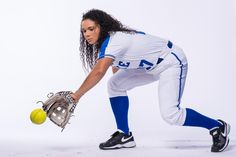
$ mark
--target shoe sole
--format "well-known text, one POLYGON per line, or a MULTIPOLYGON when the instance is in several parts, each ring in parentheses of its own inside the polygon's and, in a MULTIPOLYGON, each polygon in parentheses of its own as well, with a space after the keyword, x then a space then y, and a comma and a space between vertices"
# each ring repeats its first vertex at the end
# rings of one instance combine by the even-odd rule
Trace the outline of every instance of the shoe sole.
POLYGON ((110 147, 99 147, 100 149, 105 150, 112 150, 124 148, 134 148, 136 145, 137 144, 133 141, 123 144, 118 144, 114 146, 110 147))

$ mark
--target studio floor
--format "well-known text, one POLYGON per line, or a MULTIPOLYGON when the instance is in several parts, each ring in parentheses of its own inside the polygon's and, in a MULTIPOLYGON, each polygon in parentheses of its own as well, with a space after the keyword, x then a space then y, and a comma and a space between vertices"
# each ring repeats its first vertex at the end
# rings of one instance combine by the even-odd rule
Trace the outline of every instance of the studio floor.
POLYGON ((12 140, 8 141, 1 141, 0 146, 0 156, 3 157, 96 157, 122 157, 155 157, 159 156, 160 157, 164 156, 173 157, 200 157, 215 157, 219 156, 224 157, 234 157, 236 153, 236 140, 231 140, 229 145, 227 149, 223 152, 219 153, 210 153, 210 142, 207 140, 173 140, 169 139, 157 141, 148 141, 140 143, 137 143, 137 147, 133 148, 126 149, 112 150, 106 151, 98 149, 98 145, 96 142, 92 141, 83 142, 78 140, 77 142, 73 141, 72 142, 68 141, 50 141, 36 140, 30 139, 32 140, 20 140, 16 141, 12 140))

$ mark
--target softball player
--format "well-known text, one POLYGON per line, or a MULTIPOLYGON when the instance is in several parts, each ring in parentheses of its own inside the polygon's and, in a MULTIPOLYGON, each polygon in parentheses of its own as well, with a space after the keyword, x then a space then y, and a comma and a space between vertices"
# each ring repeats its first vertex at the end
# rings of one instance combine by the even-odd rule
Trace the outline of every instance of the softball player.
POLYGON ((105 74, 108 68, 111 66, 114 74, 108 82, 108 92, 111 106, 116 120, 117 130, 107 141, 100 144, 99 148, 104 150, 108 149, 129 148, 136 146, 133 136, 129 129, 128 122, 128 116, 129 100, 127 92, 135 87, 144 85, 155 81, 159 81, 159 87, 158 91, 160 112, 163 119, 168 123, 172 125, 202 127, 208 129, 213 138, 213 144, 211 148, 211 152, 219 152, 224 150, 227 146, 229 142, 228 135, 230 131, 230 125, 221 120, 215 120, 205 116, 192 109, 181 107, 181 98, 184 88, 187 72, 188 64, 183 50, 168 40, 155 36, 124 27, 120 22, 105 12, 100 10, 92 9, 84 14, 81 23, 81 46, 80 44, 81 55, 84 67, 91 70, 88 76, 78 90, 71 95, 77 101, 89 90, 99 82, 105 74))

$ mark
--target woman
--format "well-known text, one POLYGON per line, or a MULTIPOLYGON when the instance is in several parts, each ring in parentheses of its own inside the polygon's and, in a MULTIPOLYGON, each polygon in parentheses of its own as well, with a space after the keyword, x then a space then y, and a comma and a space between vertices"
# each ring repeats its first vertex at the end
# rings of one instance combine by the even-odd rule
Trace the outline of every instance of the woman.
POLYGON ((181 108, 180 104, 187 73, 187 60, 182 50, 170 41, 125 27, 117 20, 105 12, 100 10, 92 9, 84 14, 81 23, 81 43, 80 48, 83 64, 86 69, 91 70, 89 74, 78 90, 71 95, 77 102, 89 90, 95 86, 103 77, 111 65, 114 74, 110 79, 108 83, 108 92, 111 106, 115 117, 118 130, 105 142, 100 144, 100 149, 107 149, 130 148, 136 145, 132 134, 129 130, 128 123, 128 113, 129 101, 127 91, 135 87, 147 84, 155 81, 159 81, 159 87, 158 91, 159 97, 159 104, 162 118, 168 123, 172 125, 202 127, 208 129, 213 138, 213 144, 211 148, 211 152, 221 152, 227 147, 229 140, 228 136, 230 129, 230 125, 221 120, 215 120, 205 116, 189 108, 181 108))

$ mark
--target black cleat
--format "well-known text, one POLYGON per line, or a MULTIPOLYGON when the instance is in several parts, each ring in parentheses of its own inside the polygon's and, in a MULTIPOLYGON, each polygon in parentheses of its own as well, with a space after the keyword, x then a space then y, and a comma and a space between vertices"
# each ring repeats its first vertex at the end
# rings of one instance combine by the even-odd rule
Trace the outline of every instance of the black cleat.
POLYGON ((136 146, 134 139, 134 137, 133 137, 131 132, 130 131, 129 135, 127 135, 122 132, 117 131, 113 134, 112 134, 110 139, 109 139, 105 142, 100 144, 99 147, 100 149, 104 150, 108 150, 124 148, 132 148, 136 146))
POLYGON ((211 148, 211 152, 220 152, 224 150, 228 145, 229 141, 229 139, 228 135, 230 131, 230 125, 225 122, 221 120, 217 120, 222 124, 222 126, 215 128, 213 128, 210 132, 211 136, 212 134, 213 140, 213 144, 211 148))

